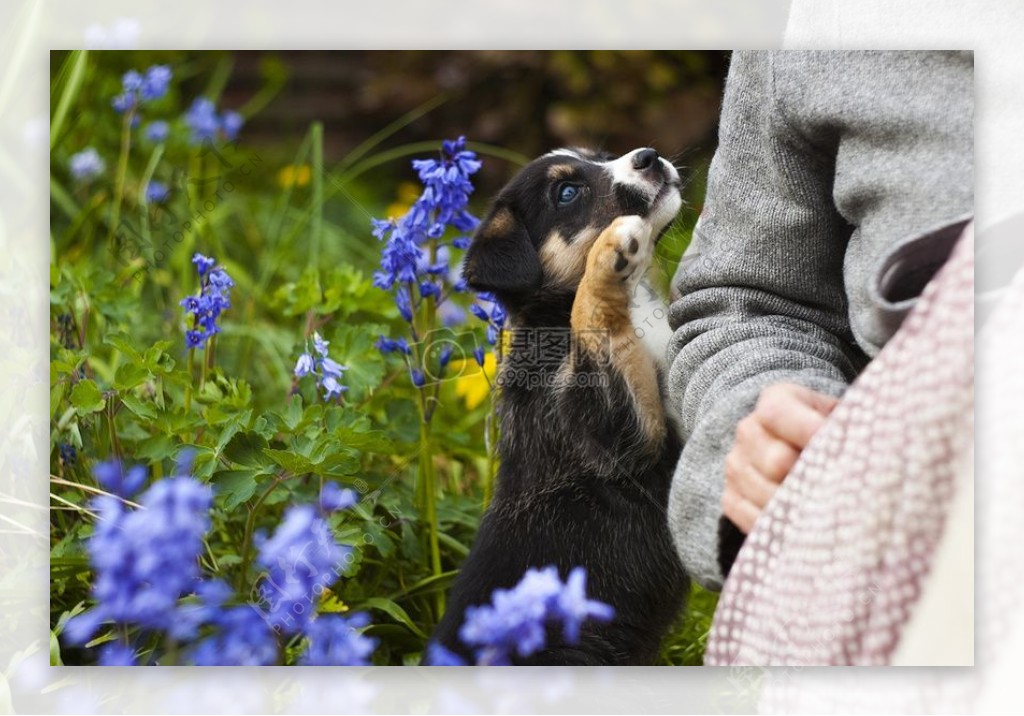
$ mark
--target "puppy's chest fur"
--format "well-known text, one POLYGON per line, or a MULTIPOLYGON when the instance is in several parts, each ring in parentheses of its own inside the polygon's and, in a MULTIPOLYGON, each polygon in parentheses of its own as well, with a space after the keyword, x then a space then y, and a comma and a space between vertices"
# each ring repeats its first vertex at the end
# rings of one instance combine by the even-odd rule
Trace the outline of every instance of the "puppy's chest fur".
POLYGON ((635 333, 662 374, 667 370, 667 349, 673 333, 668 322, 666 302, 654 288, 646 281, 641 281, 634 292, 633 298, 630 304, 630 319, 635 333))

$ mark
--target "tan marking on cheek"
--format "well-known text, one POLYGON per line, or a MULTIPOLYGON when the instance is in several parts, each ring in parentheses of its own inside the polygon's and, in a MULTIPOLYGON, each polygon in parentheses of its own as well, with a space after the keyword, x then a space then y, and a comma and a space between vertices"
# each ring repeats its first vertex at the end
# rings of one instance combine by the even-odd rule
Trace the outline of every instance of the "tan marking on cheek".
POLYGON ((558 231, 552 232, 542 246, 539 253, 541 262, 547 282, 563 286, 576 286, 584 274, 589 251, 600 232, 597 228, 587 228, 577 234, 567 243, 558 231))
POLYGON ((508 208, 500 208, 489 220, 482 234, 483 237, 498 236, 509 233, 513 229, 515 219, 511 212, 508 208))

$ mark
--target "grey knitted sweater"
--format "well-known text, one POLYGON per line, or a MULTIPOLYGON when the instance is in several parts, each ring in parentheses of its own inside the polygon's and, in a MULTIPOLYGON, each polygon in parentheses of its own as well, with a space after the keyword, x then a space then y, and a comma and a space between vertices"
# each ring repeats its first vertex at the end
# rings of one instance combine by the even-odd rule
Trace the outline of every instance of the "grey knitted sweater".
POLYGON ((794 382, 837 397, 890 338, 934 269, 948 253, 957 222, 973 210, 973 55, 968 52, 735 52, 726 84, 718 148, 710 168, 706 201, 690 247, 675 276, 669 318, 674 334, 668 351, 670 398, 681 413, 686 442, 675 476, 669 504, 669 522, 685 567, 704 587, 721 589, 718 530, 725 461, 737 422, 751 411, 762 388, 777 382, 794 382))

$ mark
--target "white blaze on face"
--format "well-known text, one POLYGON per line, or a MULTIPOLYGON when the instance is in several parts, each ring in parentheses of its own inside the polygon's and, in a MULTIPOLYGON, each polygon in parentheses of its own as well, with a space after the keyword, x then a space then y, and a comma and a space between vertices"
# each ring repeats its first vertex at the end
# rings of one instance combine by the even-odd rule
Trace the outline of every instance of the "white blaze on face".
MULTIPOLYGON (((656 202, 650 209, 647 218, 656 234, 673 220, 682 206, 682 198, 678 189, 664 191, 665 182, 651 180, 633 166, 633 156, 647 148, 639 148, 629 152, 616 159, 605 161, 598 161, 578 150, 570 148, 561 148, 549 152, 547 156, 563 156, 603 167, 611 176, 613 185, 618 184, 630 186, 638 190, 650 200, 656 202)), ((666 159, 659 157, 668 183, 679 187, 680 179, 677 169, 666 159)))
MULTIPOLYGON (((663 191, 666 182, 654 181, 646 177, 642 171, 635 168, 633 164, 633 157, 646 148, 640 148, 629 152, 615 160, 606 163, 606 169, 611 173, 613 184, 624 184, 639 190, 651 200, 656 202, 651 208, 647 218, 656 233, 674 219, 682 204, 682 199, 678 189, 663 191)), ((668 182, 678 187, 680 179, 677 169, 664 158, 658 157, 668 182)))

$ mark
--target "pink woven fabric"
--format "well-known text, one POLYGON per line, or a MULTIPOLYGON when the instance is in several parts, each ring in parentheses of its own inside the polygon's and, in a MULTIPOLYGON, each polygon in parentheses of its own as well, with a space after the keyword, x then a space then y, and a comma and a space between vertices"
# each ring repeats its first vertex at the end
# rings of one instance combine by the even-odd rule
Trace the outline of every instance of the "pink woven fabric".
POLYGON ((943 528, 945 512, 953 492, 956 463, 973 445, 974 357, 973 329, 974 247, 972 224, 966 229, 951 258, 925 290, 898 332, 855 382, 807 448, 757 522, 735 562, 720 599, 705 654, 707 665, 886 665, 915 604, 943 528))

